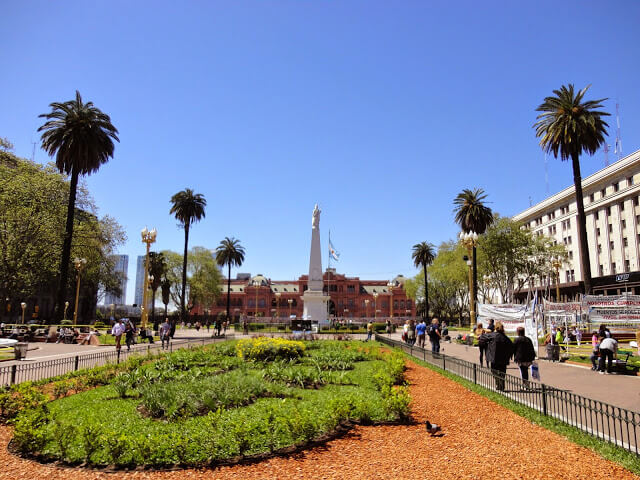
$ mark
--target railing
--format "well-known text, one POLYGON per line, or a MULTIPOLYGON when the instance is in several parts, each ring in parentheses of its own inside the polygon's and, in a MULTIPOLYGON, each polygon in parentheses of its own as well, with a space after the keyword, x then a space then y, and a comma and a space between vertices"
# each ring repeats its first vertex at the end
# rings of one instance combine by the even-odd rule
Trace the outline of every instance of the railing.
MULTIPOLYGON (((17 384, 27 381, 35 381, 58 376, 74 371, 100 366, 110 363, 119 363, 134 355, 160 351, 162 347, 161 343, 143 345, 135 345, 129 350, 123 348, 120 352, 114 349, 97 353, 73 355, 57 359, 32 362, 27 360, 7 366, 0 367, 0 386, 17 384)), ((170 340, 167 352, 171 352, 175 349, 186 348, 191 348, 197 345, 203 345, 223 341, 228 338, 217 337, 186 340, 170 340)))
POLYGON ((533 381, 524 382, 520 377, 500 373, 471 362, 443 354, 435 353, 423 348, 376 334, 376 340, 391 346, 396 347, 413 356, 483 387, 503 395, 517 402, 563 422, 598 438, 623 448, 640 456, 640 413, 618 407, 537 382, 533 381))

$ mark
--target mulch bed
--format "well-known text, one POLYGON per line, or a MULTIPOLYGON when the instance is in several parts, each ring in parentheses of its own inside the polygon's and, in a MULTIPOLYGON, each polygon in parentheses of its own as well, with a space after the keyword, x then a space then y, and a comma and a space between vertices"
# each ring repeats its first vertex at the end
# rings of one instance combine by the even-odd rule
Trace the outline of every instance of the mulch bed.
POLYGON ((50 480, 99 479, 153 480, 208 479, 463 479, 580 479, 607 478, 640 480, 638 476, 584 448, 576 445, 554 433, 532 424, 527 420, 454 382, 441 376, 426 368, 410 363, 406 378, 411 382, 412 410, 416 423, 412 425, 356 426, 348 433, 323 445, 287 458, 275 457, 258 463, 211 469, 193 469, 157 472, 143 471, 108 473, 43 465, 11 455, 6 448, 12 433, 9 427, 0 427, 0 479, 50 480), (427 434, 423 423, 426 419, 443 426, 443 435, 435 438, 427 434))

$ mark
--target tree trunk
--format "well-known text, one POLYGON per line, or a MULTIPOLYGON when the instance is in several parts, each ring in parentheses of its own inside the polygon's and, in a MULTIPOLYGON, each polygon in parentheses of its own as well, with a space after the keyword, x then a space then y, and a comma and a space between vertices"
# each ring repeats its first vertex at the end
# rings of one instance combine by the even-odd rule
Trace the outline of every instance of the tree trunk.
POLYGON ((428 320, 429 308, 428 294, 428 290, 427 269, 426 264, 427 263, 423 264, 424 275, 425 291, 425 307, 424 318, 428 320))
POLYGON ((163 304, 165 305, 164 313, 165 319, 168 318, 168 303, 163 304))
POLYGON ((157 327, 155 319, 155 303, 156 289, 152 289, 152 323, 154 327, 154 330, 157 330, 157 327))
POLYGON ((72 171, 67 212, 66 227, 61 260, 60 265, 60 273, 57 296, 56 297, 56 308, 54 314, 54 320, 57 324, 62 320, 66 298, 68 278, 68 272, 70 261, 71 249, 74 225, 75 208, 75 204, 77 192, 77 187, 79 175, 77 167, 73 167, 72 171))
POLYGON ((185 301, 186 289, 187 267, 188 244, 189 232, 189 222, 185 222, 184 229, 185 227, 185 240, 183 262, 182 282, 181 297, 181 321, 186 323, 186 314, 185 301))
POLYGON ((578 154, 572 154, 572 161, 576 199, 578 218, 578 235, 582 274, 584 282, 585 295, 591 294, 591 277, 590 260, 586 229, 586 220, 584 210, 584 204, 581 180, 581 174, 578 154))
POLYGON ((231 263, 229 260, 228 267, 228 282, 227 301, 226 316, 226 320, 230 322, 229 312, 230 314, 230 273, 231 263))
POLYGON ((477 264, 476 257, 477 259, 476 250, 475 244, 472 249, 472 261, 473 267, 472 290, 472 299, 474 308, 474 312, 477 320, 478 315, 477 308, 477 264))

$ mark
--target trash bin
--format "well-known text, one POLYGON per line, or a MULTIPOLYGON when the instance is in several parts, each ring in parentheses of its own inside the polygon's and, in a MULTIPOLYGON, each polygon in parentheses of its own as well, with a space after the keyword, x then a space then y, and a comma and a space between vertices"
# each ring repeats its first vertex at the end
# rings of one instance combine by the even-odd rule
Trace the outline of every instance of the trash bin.
POLYGON ((26 357, 28 344, 27 343, 19 342, 14 345, 14 352, 15 358, 16 360, 20 360, 26 357))
POLYGON ((547 344, 546 346, 547 360, 555 361, 559 361, 560 359, 560 345, 554 344, 547 344))

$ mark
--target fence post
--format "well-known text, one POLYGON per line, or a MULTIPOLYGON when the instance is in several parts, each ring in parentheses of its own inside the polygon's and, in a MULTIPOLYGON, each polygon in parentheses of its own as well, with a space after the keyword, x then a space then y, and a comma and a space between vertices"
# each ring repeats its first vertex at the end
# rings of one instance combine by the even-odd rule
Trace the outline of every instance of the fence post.
POLYGON ((10 380, 11 385, 15 384, 17 369, 17 365, 15 364, 11 366, 11 382, 10 380))
POLYGON ((446 370, 446 355, 443 354, 442 356, 443 362, 443 370, 447 371, 446 370))
POLYGON ((474 384, 477 384, 477 367, 475 363, 473 365, 473 378, 474 384))
POLYGON ((79 357, 77 354, 75 357, 74 365, 74 369, 76 372, 79 368, 79 357))
POLYGON ((548 415, 547 410, 547 405, 546 390, 546 386, 545 384, 541 384, 542 397, 543 413, 546 417, 548 415))
POLYGON ((169 347, 171 354, 172 352, 172 347, 173 343, 171 340, 169 343, 169 347))
POLYGON ((120 362, 120 350, 117 350, 117 364, 121 363, 120 362))
POLYGON ((204 336, 202 339, 202 344, 204 347, 205 341, 204 336))

